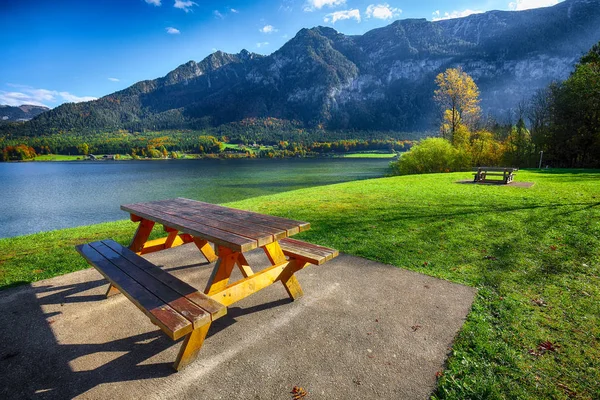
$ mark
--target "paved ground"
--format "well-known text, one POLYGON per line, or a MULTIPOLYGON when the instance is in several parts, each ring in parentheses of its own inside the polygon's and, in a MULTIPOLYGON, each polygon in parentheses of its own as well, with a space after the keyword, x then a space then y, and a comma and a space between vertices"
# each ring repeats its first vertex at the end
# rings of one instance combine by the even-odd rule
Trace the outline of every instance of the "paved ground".
MULTIPOLYGON (((0 398, 66 398, 115 399, 119 398, 260 399, 292 399, 290 392, 296 384, 308 392, 306 399, 426 399, 435 387, 436 372, 442 370, 450 345, 469 311, 475 293, 474 289, 358 258, 342 255, 320 267, 311 266, 297 274, 306 295, 297 302, 289 302, 281 284, 276 284, 229 308, 229 314, 214 323, 198 359, 181 372, 175 374, 171 368, 179 347, 158 330, 134 305, 121 295, 103 299, 106 284, 95 270, 90 269, 39 282, 34 285, 0 292, 0 398)), ((148 255, 151 260, 202 290, 211 269, 193 245, 148 255)), ((264 255, 257 252, 250 257, 250 263, 266 262, 264 255)))

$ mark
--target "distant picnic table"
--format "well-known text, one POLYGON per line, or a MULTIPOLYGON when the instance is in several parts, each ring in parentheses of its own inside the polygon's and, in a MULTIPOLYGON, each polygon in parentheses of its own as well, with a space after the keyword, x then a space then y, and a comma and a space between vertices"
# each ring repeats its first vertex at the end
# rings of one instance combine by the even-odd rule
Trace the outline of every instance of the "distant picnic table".
POLYGON ((253 212, 235 209, 187 199, 176 199, 124 205, 120 208, 129 213, 132 221, 140 223, 128 249, 110 239, 77 246, 78 252, 110 282, 106 296, 122 293, 130 300, 173 340, 185 337, 174 366, 177 371, 194 360, 202 345, 212 321, 226 314, 228 306, 278 281, 282 283, 289 297, 294 300, 302 296, 303 291, 294 273, 311 264, 320 265, 338 255, 339 251, 289 238, 295 234, 310 228, 310 223, 253 212), (188 243, 194 243, 207 260, 216 263, 203 293, 144 259, 141 255, 182 245, 188 243), (271 265, 256 273, 243 254, 259 247, 264 251, 271 265), (155 240, 148 240, 155 223, 162 224, 168 236, 155 240), (229 284, 229 279, 236 265, 244 278, 229 284))
POLYGON ((519 168, 507 167, 478 167, 473 169, 475 171, 474 176, 474 182, 490 182, 495 183, 502 182, 505 184, 512 182, 519 168), (491 179, 487 177, 495 177, 491 179))

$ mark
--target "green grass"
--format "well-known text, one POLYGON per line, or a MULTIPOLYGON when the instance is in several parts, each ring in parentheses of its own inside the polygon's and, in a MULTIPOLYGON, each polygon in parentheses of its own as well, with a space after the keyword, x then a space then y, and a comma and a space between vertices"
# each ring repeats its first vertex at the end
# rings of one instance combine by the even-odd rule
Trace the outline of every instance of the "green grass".
POLYGON ((397 154, 395 153, 379 153, 369 152, 365 152, 363 153, 352 153, 344 154, 343 157, 346 158, 393 158, 397 156, 397 154))
POLYGON ((85 157, 82 155, 62 155, 52 154, 48 154, 46 155, 39 155, 37 156, 32 160, 37 161, 72 161, 81 160, 85 157))
MULTIPOLYGON (((229 205, 312 222, 312 229, 299 235, 302 239, 336 248, 341 251, 479 288, 474 305, 451 351, 446 370, 441 375, 435 397, 453 399, 527 399, 566 398, 598 399, 600 394, 600 171, 551 170, 542 172, 520 171, 516 180, 537 182, 532 188, 455 184, 457 180, 472 178, 469 173, 396 177, 338 184, 325 188, 312 188, 243 200, 229 205), (548 340, 557 348, 544 354, 537 347, 548 340)), ((111 236, 125 244, 135 231, 132 223, 123 221, 93 226, 0 240, 0 283, 5 286, 37 280, 87 267, 71 246, 75 244, 111 236)))

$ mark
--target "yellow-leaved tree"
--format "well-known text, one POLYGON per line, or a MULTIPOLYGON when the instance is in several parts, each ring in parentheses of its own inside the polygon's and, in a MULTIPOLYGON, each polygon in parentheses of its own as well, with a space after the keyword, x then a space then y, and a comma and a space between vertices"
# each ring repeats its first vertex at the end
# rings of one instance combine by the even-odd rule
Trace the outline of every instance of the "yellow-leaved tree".
POLYGON ((458 137, 463 132, 462 125, 470 130, 474 128, 480 116, 479 97, 479 90, 472 78, 459 67, 447 69, 444 73, 440 73, 436 78, 438 88, 434 93, 434 98, 440 107, 443 114, 443 119, 441 127, 442 136, 454 144, 458 141, 465 141, 464 137, 458 137))

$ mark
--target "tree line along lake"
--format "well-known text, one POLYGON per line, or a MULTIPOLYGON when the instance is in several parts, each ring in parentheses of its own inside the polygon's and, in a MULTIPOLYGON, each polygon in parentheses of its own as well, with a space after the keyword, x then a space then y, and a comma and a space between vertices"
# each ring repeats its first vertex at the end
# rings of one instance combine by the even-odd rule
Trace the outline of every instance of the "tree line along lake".
POLYGON ((0 238, 9 237, 128 218, 127 214, 120 210, 120 204, 184 197, 214 203, 225 203, 242 199, 303 188, 357 180, 381 177, 388 173, 389 159, 335 159, 309 158, 305 159, 251 159, 132 161, 0 163, 0 186, 2 190, 0 205, 0 238))

